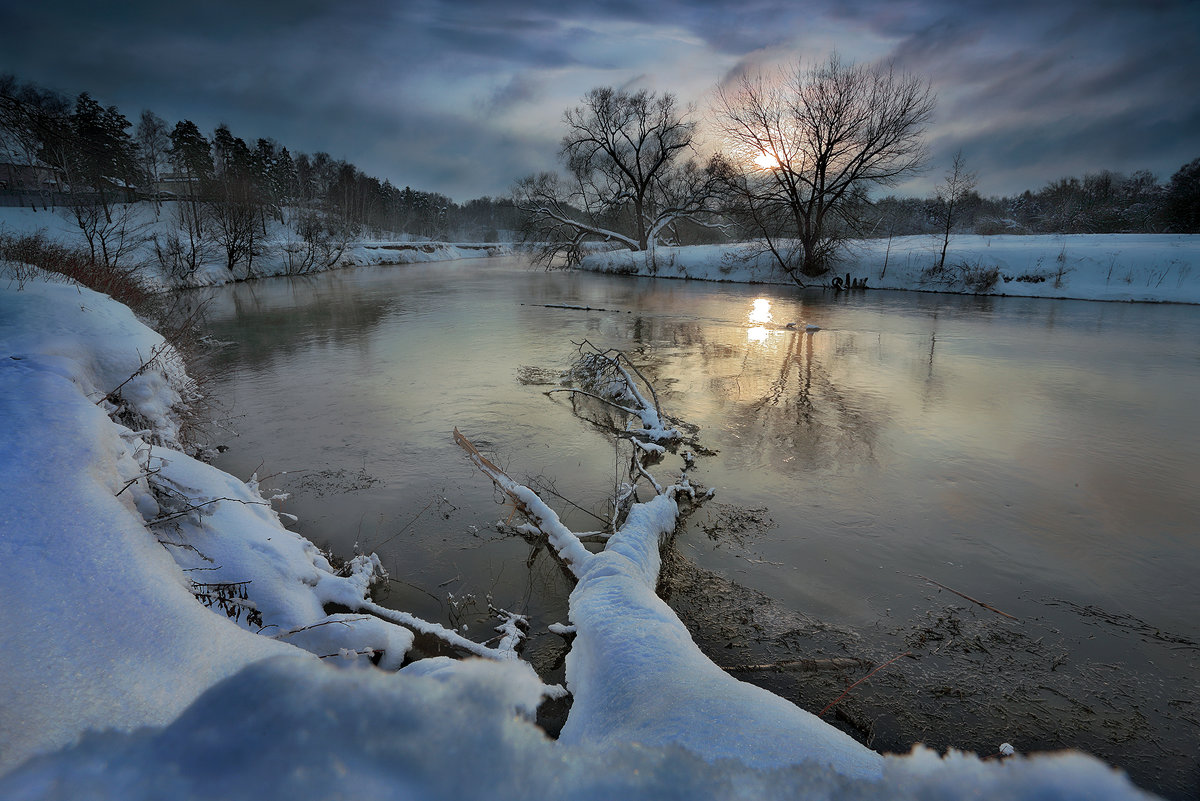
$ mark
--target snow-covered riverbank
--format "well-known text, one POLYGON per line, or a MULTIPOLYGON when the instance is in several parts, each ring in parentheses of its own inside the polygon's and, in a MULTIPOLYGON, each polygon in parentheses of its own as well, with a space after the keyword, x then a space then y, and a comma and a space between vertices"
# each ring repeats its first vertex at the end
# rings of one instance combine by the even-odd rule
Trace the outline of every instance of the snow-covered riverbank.
POLYGON ((182 453, 176 412, 192 388, 166 344, 119 303, 64 282, 0 281, 0 470, 6 495, 0 541, 0 589, 7 607, 0 642, 0 795, 9 798, 330 798, 378 794, 426 798, 761 798, 765 797, 918 798, 970 793, 988 797, 1140 798, 1122 776, 1081 754, 986 762, 970 756, 879 757, 804 710, 726 675, 701 654, 674 613, 654 595, 660 534, 673 528, 677 507, 669 492, 639 506, 602 554, 580 558, 579 583, 570 600, 575 634, 566 681, 576 700, 560 740, 551 742, 530 719, 547 692, 528 665, 501 648, 485 650, 490 659, 418 661, 396 673, 413 635, 370 604, 368 580, 377 567, 369 556, 354 560, 339 576, 313 545, 287 530, 260 490, 182 453), (361 611, 327 615, 328 602, 361 611))
MULTIPOLYGON (((851 241, 843 263, 834 273, 805 283, 829 287, 834 277, 866 280, 869 288, 1095 300, 1200 303, 1200 235, 1104 234, 1098 235, 975 236, 959 235, 951 237, 943 269, 938 269, 943 241, 939 237, 915 236, 851 241)), ((748 283, 795 284, 778 267, 774 256, 750 245, 712 245, 671 248, 659 247, 654 254, 613 251, 586 256, 580 269, 612 273, 748 283)))
MULTIPOLYGON (((330 245, 317 264, 303 269, 299 264, 306 252, 306 245, 291 227, 272 218, 265 221, 265 231, 257 244, 252 264, 241 263, 230 271, 218 245, 210 239, 200 249, 201 257, 196 267, 185 275, 171 269, 159 256, 156 245, 162 246, 179 225, 174 217, 176 202, 165 202, 158 207, 148 202, 116 207, 116 214, 128 215, 124 233, 110 234, 129 250, 120 260, 123 267, 139 265, 138 277, 150 286, 165 288, 216 286, 247 279, 302 274, 356 266, 405 264, 492 256, 511 252, 511 245, 491 243, 456 243, 427 241, 408 238, 382 238, 361 236, 330 245)), ((16 207, 0 207, 0 234, 25 235, 44 232, 47 238, 70 246, 85 247, 85 241, 73 219, 60 211, 16 207)))

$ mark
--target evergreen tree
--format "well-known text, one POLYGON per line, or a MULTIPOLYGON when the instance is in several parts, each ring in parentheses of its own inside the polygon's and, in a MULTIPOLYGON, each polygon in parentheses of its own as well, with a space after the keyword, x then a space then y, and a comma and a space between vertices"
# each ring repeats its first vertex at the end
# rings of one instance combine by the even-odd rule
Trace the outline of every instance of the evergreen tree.
POLYGON ((1165 222, 1172 231, 1182 233, 1200 233, 1200 157, 1180 168, 1172 177, 1167 190, 1164 211, 1165 222))

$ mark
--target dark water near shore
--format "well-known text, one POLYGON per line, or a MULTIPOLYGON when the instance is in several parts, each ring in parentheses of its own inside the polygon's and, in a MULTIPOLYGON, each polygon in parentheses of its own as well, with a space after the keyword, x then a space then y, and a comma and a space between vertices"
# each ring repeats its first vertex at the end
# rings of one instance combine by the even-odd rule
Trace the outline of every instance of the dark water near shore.
MULTIPOLYGON (((874 292, 853 294, 532 271, 513 258, 357 270, 223 287, 212 292, 208 332, 227 345, 212 352, 210 392, 233 414, 219 467, 293 494, 280 508, 301 518, 296 530, 341 555, 376 550, 394 578, 383 602, 488 637, 487 603, 530 614, 535 631, 565 617, 568 584, 554 560, 492 526, 509 513, 450 439, 455 425, 519 480, 534 481, 602 516, 615 479, 612 437, 576 418, 564 397, 543 394, 583 340, 627 351, 655 379, 665 411, 699 427, 699 442, 717 454, 699 458, 692 478, 718 492, 677 534, 673 601, 717 661, 731 667, 807 652, 856 655, 875 665, 888 653, 914 652, 850 707, 840 723, 884 750, 920 741, 985 751, 1008 739, 1021 750, 1078 745, 1125 766, 1141 784, 1179 798, 1198 792, 1200 620, 1200 423, 1200 309, 1186 307, 874 292), (928 582, 928 578, 1015 617, 1011 620, 928 582), (929 708, 925 725, 896 710, 929 708), (783 327, 790 321, 820 325, 812 334, 783 327), (743 606, 702 603, 715 592, 743 606), (547 308, 546 303, 591 306, 598 310, 547 308)), ((808 705, 824 680, 835 698, 850 673, 783 686, 778 678, 761 682, 808 705)), ((562 642, 543 634, 531 641, 532 658, 551 666, 562 642)), ((598 526, 588 514, 544 494, 577 531, 598 526)), ((670 455, 657 471, 670 478, 682 461, 670 455)))

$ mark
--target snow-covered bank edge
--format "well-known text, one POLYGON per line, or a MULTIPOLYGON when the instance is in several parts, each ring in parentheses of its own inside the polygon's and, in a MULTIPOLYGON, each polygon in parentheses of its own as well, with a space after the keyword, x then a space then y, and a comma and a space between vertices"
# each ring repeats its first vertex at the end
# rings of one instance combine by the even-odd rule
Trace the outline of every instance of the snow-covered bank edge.
MULTIPOLYGON (((5 702, 0 708, 0 770, 11 768, 25 757, 69 743, 91 728, 130 729, 169 722, 211 684, 268 655, 308 653, 353 662, 375 658, 384 669, 398 669, 414 639, 410 628, 358 611, 370 606, 369 587, 383 571, 374 555, 358 555, 337 572, 314 545, 286 528, 254 479, 246 483, 182 452, 176 414, 193 388, 172 346, 112 299, 52 276, 8 282, 0 271, 0 417, 4 422, 0 459, 6 505, 0 561, 7 620, 1 640, 5 702), (327 603, 348 607, 352 614, 326 614, 327 603)), ((477 654, 511 660, 512 654, 469 644, 477 654)), ((428 623, 425 628, 458 640, 457 635, 428 623)))
MULTIPOLYGON (((479 258, 510 254, 514 247, 506 243, 450 242, 413 239, 400 235, 395 238, 358 237, 341 243, 330 242, 316 248, 305 243, 290 226, 273 219, 265 220, 263 235, 256 241, 253 258, 248 264, 244 258, 230 271, 216 242, 208 241, 198 248, 199 263, 187 272, 167 266, 157 250, 179 232, 173 201, 156 206, 145 202, 118 206, 118 214, 128 214, 127 231, 108 234, 125 251, 119 260, 122 269, 137 265, 137 275, 149 287, 157 290, 206 287, 262 278, 305 275, 360 266, 385 266, 479 258)), ((62 212, 18 207, 0 207, 0 234, 20 236, 42 233, 49 239, 67 246, 86 248, 86 242, 70 217, 62 212)))
MULTIPOLYGON (((938 269, 942 244, 940 237, 917 236, 849 241, 843 263, 828 275, 805 283, 829 288, 834 278, 866 279, 869 288, 968 294, 1113 301, 1200 303, 1200 235, 1114 234, 1106 235, 952 236, 943 269, 938 269)), ((650 254, 617 250, 585 256, 579 269, 608 273, 744 283, 796 285, 779 267, 772 256, 749 244, 660 247, 650 254)))
POLYGON ((882 758, 784 700, 733 679, 702 656, 676 615, 655 594, 659 540, 675 526, 680 485, 635 508, 603 552, 581 558, 571 607, 576 636, 566 671, 576 704, 557 743, 528 720, 546 690, 525 663, 515 660, 424 660, 393 674, 367 666, 364 651, 380 651, 391 668, 412 638, 409 631, 368 615, 325 616, 324 602, 363 606, 375 565, 369 557, 353 560, 346 575, 337 575, 313 545, 285 529, 259 489, 179 452, 172 416, 185 378, 174 370, 163 340, 111 299, 67 284, 30 279, 22 288, 0 282, 0 472, 6 492, 0 562, 6 621, 0 636, 0 772, 0 796, 8 798, 307 798, 393 796, 431 798, 759 798, 763 797, 918 798, 973 793, 1010 797, 1140 798, 1124 778, 1082 754, 988 763, 971 756, 882 758), (197 601, 205 591, 212 595, 212 610, 197 601))
POLYGON ((188 279, 180 281, 158 278, 164 285, 173 288, 194 288, 220 285, 247 280, 294 275, 307 275, 359 266, 387 266, 481 258, 509 254, 513 247, 503 244, 426 242, 359 241, 350 243, 338 259, 331 266, 302 273, 289 271, 285 252, 270 249, 255 261, 252 274, 247 275, 242 271, 231 272, 223 265, 207 262, 188 279))

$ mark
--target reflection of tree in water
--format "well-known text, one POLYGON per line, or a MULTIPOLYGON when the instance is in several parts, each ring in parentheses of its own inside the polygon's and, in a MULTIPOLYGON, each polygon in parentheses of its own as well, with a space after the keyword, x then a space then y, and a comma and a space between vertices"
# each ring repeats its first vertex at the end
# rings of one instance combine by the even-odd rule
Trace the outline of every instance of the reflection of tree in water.
POLYGON ((223 309, 210 316, 205 332, 217 341, 236 343, 237 348, 220 348, 211 356, 211 365, 219 369, 234 362, 257 369, 280 356, 310 347, 314 336, 334 346, 357 345, 365 347, 369 332, 379 325, 396 304, 396 298, 366 296, 359 289, 344 286, 325 277, 310 278, 298 277, 287 280, 285 285, 265 286, 242 284, 231 289, 223 309))
MULTIPOLYGON (((744 447, 760 452, 774 463, 823 468, 872 462, 883 409, 868 409, 869 396, 848 396, 835 382, 827 354, 819 354, 815 344, 815 337, 833 338, 833 332, 792 331, 788 335, 788 342, 777 374, 756 401, 739 405, 734 418, 744 447)), ((849 356, 857 349, 852 335, 839 333, 834 356, 849 356)), ((750 385, 761 384, 750 377, 750 385)))

